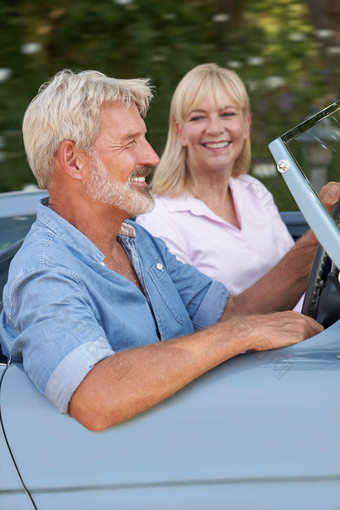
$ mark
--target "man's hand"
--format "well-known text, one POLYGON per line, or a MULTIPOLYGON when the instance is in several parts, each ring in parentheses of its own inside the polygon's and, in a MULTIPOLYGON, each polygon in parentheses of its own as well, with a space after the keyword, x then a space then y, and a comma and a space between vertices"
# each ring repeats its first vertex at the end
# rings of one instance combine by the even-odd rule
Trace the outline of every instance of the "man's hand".
POLYGON ((245 345, 245 350, 250 350, 261 351, 275 349, 294 344, 313 336, 323 331, 323 327, 313 319, 297 312, 287 311, 289 312, 283 312, 265 315, 241 316, 230 320, 225 324, 229 324, 229 330, 232 335, 238 337, 240 343, 247 341, 249 345, 245 345))
POLYGON ((330 182, 324 186, 322 188, 319 195, 322 202, 328 211, 331 212, 334 206, 340 198, 340 183, 332 181, 330 182))

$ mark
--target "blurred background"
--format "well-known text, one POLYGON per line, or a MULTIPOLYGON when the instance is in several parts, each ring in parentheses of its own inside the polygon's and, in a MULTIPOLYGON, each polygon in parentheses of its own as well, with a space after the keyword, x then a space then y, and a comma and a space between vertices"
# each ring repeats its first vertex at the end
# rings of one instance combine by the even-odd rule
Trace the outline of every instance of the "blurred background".
POLYGON ((237 71, 246 84, 251 100, 253 121, 252 128, 252 158, 251 173, 262 180, 273 193, 280 210, 296 209, 295 205, 281 177, 277 172, 267 146, 269 142, 287 130, 339 98, 340 50, 340 0, 204 0, 46 0, 0 0, 0 192, 21 189, 35 182, 26 162, 21 136, 22 117, 29 102, 36 94, 40 85, 61 69, 70 68, 74 70, 95 69, 119 78, 150 77, 156 89, 156 95, 147 118, 149 140, 159 154, 163 151, 168 122, 168 112, 171 95, 180 78, 191 68, 204 62, 214 62, 237 71))

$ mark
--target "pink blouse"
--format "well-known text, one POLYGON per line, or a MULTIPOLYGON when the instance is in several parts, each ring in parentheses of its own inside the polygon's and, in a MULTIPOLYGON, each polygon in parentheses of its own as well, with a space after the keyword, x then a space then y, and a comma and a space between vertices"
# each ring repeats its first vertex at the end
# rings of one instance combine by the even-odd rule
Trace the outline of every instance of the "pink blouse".
POLYGON ((293 246, 294 242, 280 216, 271 194, 261 182, 247 174, 230 180, 230 188, 232 192, 240 229, 233 226, 218 216, 201 201, 188 194, 173 199, 165 195, 155 196, 156 206, 152 212, 138 217, 137 221, 154 235, 163 239, 171 252, 184 263, 189 263, 213 279, 223 282, 231 294, 236 295, 250 286, 273 267, 285 254, 293 246))

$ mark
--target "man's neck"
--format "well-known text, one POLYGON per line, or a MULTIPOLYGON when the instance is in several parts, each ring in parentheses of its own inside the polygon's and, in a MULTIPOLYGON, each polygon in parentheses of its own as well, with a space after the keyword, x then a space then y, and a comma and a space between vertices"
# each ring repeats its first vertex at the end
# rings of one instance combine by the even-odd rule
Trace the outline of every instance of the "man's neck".
POLYGON ((114 251, 117 241, 117 236, 121 228, 122 223, 128 218, 127 213, 116 207, 108 205, 93 199, 87 195, 73 197, 69 196, 59 196, 50 191, 50 197, 48 206, 76 228, 81 232, 102 252, 104 256, 109 258, 114 251))

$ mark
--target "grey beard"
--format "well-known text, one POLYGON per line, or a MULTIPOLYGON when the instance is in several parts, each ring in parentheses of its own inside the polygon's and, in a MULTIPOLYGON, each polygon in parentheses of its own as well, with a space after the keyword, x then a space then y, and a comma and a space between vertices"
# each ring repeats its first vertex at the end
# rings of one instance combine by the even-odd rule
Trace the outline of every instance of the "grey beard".
MULTIPOLYGON (((132 188, 130 182, 124 184, 110 177, 109 176, 105 166, 95 152, 91 151, 90 155, 92 160, 93 165, 91 171, 91 175, 86 187, 86 192, 95 200, 111 205, 115 206, 123 210, 126 210, 129 216, 135 216, 149 212, 154 208, 154 199, 147 187, 144 191, 137 191, 132 188)), ((130 178, 145 173, 145 169, 137 169, 132 174, 130 178)))

